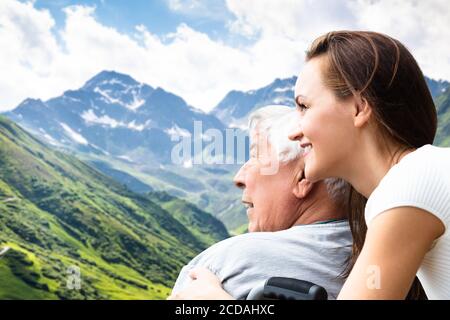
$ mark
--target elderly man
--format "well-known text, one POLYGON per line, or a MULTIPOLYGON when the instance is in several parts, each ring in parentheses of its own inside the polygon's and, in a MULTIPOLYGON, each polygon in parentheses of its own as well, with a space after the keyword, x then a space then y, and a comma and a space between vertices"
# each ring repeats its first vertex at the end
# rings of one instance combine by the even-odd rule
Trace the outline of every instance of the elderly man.
POLYGON ((190 269, 197 267, 206 267, 218 276, 224 289, 235 299, 245 299, 251 289, 267 278, 275 276, 307 280, 322 286, 327 290, 330 299, 335 299, 339 292, 344 281, 342 274, 351 251, 352 239, 347 219, 346 203, 349 186, 341 180, 331 179, 313 184, 303 178, 303 169, 302 150, 298 143, 289 140, 287 133, 295 118, 292 114, 292 109, 284 106, 269 106, 258 110, 250 116, 249 123, 250 139, 251 143, 250 158, 241 168, 234 178, 235 185, 243 190, 242 202, 246 205, 249 222, 248 229, 250 233, 236 236, 217 243, 201 253, 182 269, 173 289, 171 298, 183 298, 176 295, 185 288, 191 280, 188 274, 190 269))

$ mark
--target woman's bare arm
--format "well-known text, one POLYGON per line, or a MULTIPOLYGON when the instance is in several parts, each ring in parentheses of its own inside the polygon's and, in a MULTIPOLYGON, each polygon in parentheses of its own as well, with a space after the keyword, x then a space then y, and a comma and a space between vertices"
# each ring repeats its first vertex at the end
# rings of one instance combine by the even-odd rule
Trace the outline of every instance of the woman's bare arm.
POLYGON ((369 227, 363 249, 350 275, 339 294, 338 299, 404 299, 407 294, 416 274, 425 255, 431 247, 434 240, 441 236, 446 229, 440 219, 426 211, 413 207, 399 207, 387 211, 374 218, 369 227))

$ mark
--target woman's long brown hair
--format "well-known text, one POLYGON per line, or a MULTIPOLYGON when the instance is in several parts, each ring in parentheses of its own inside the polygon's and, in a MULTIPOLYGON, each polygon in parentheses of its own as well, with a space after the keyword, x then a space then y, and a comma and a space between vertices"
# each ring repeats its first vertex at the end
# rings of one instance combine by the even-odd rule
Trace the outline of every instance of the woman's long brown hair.
MULTIPOLYGON (((361 31, 337 31, 328 33, 316 39, 312 44, 306 56, 307 61, 316 57, 326 57, 325 67, 322 71, 325 85, 333 91, 338 99, 345 99, 349 97, 354 97, 358 99, 365 99, 372 108, 375 120, 375 124, 379 130, 380 147, 387 144, 382 142, 389 141, 396 148, 391 154, 393 163, 396 163, 395 156, 405 150, 418 148, 427 144, 432 144, 436 133, 437 123, 436 109, 423 75, 416 61, 409 51, 397 40, 380 33, 361 31)), ((352 188, 349 197, 349 221, 353 237, 353 248, 346 274, 348 276, 363 247, 367 230, 364 216, 364 212, 367 199, 352 188)), ((426 299, 426 295, 419 281, 416 277, 406 299, 426 299)))

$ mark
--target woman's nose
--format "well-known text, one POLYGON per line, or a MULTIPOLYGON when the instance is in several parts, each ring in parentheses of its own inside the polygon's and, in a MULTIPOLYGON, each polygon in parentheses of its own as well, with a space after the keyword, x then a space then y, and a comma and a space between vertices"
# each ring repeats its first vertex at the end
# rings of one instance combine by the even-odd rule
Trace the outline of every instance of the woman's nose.
POLYGON ((296 128, 291 131, 288 135, 288 138, 291 140, 296 141, 300 141, 303 136, 303 134, 302 130, 300 126, 297 126, 296 128))

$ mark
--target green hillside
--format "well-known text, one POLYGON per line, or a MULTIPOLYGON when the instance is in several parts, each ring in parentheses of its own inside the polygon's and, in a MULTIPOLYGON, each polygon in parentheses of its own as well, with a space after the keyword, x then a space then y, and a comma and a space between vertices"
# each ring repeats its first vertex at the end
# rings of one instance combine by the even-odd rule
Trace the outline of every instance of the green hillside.
MULTIPOLYGON (((7 246, 12 248, 0 258, 0 299, 162 299, 166 297, 181 267, 193 256, 211 244, 228 236, 224 226, 217 220, 199 209, 190 219, 190 224, 185 224, 178 213, 172 214, 153 201, 149 196, 136 194, 72 156, 52 150, 4 117, 0 117, 0 251, 7 246), (68 267, 79 266, 81 274, 81 290, 74 290, 67 288, 69 278, 68 267), (205 221, 210 221, 213 227, 197 230, 195 226, 205 221)), ((166 207, 176 206, 178 210, 183 211, 182 205, 195 211, 190 203, 180 203, 173 197, 164 202, 166 207)))
POLYGON ((206 245, 213 243, 228 236, 228 234, 222 223, 218 222, 218 220, 192 204, 184 200, 172 196, 165 192, 153 192, 148 195, 150 199, 172 214, 172 216, 182 224, 206 245), (220 239, 217 238, 219 234, 220 239))
POLYGON ((435 99, 438 115, 438 128, 436 136, 435 143, 437 145, 443 146, 450 147, 450 88, 447 88, 444 92, 435 99))
POLYGON ((205 211, 210 213, 223 222, 229 231, 234 233, 237 228, 247 227, 247 217, 245 209, 241 201, 242 191, 233 185, 233 177, 241 165, 217 165, 205 166, 197 165, 188 169, 175 165, 167 165, 154 167, 150 164, 145 166, 102 155, 77 153, 77 157, 90 164, 109 176, 111 171, 115 173, 114 177, 119 181, 138 192, 142 192, 143 187, 135 188, 136 183, 129 183, 130 178, 124 179, 120 176, 133 177, 142 184, 149 186, 158 191, 165 191, 174 196, 185 199, 205 211))

